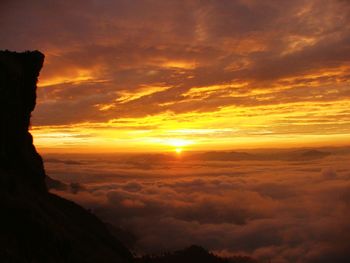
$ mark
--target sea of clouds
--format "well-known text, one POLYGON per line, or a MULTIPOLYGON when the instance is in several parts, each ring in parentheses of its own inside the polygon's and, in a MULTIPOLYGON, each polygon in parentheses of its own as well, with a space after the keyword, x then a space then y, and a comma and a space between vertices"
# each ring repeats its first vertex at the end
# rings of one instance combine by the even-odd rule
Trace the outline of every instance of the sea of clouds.
POLYGON ((217 152, 215 160, 193 156, 185 153, 180 157, 172 154, 78 155, 48 154, 44 156, 47 173, 51 177, 66 183, 68 187, 51 191, 74 201, 89 209, 104 220, 133 234, 136 238, 133 249, 138 253, 154 253, 182 248, 194 244, 203 246, 218 254, 227 256, 241 254, 273 262, 347 262, 350 256, 350 148, 328 149, 328 155, 313 152, 296 156, 296 150, 285 151, 271 155, 270 151, 260 151, 259 156, 270 156, 270 158, 226 158, 217 158, 217 152))

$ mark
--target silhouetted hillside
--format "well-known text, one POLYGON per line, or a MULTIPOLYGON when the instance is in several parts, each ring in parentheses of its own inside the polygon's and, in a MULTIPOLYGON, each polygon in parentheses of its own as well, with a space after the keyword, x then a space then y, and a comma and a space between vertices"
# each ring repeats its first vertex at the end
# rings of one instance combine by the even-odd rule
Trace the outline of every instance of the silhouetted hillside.
POLYGON ((199 154, 193 155, 193 158, 208 161, 228 161, 247 160, 253 160, 258 158, 257 156, 244 152, 236 152, 232 151, 228 152, 224 151, 210 151, 212 152, 207 152, 199 154))
POLYGON ((237 256, 229 258, 221 258, 209 252, 203 248, 195 245, 185 249, 169 253, 164 253, 163 255, 149 256, 145 256, 136 260, 137 263, 193 263, 197 262, 204 263, 253 263, 257 262, 249 257, 241 256, 237 256))
POLYGON ((41 157, 36 151, 32 141, 32 137, 28 131, 30 120, 30 115, 35 106, 36 96, 36 82, 45 57, 38 51, 32 52, 18 53, 6 51, 0 51, 0 161, 0 207, 1 211, 0 224, 0 262, 48 262, 132 262, 131 253, 117 240, 109 233, 105 225, 93 215, 74 203, 47 192, 45 181, 46 177, 41 157))
POLYGON ((314 150, 309 150, 296 152, 296 153, 301 160, 311 160, 323 158, 330 155, 330 154, 331 153, 327 152, 316 150, 312 149, 314 150), (298 154, 299 152, 299 156, 298 154))
POLYGON ((252 161, 269 161, 273 160, 286 161, 307 161, 324 158, 332 154, 331 153, 318 150, 313 149, 309 150, 305 150, 285 151, 275 151, 268 153, 269 152, 257 153, 252 152, 248 153, 244 152, 226 151, 216 151, 201 153, 194 154, 190 157, 195 160, 214 161, 244 161, 248 160, 252 161))

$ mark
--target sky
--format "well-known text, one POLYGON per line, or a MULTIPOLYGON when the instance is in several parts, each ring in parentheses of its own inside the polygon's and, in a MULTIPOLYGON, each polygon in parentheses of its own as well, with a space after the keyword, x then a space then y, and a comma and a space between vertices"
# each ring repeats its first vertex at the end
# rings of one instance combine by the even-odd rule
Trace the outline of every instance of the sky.
POLYGON ((36 145, 42 150, 68 152, 173 151, 321 145, 345 145, 350 137, 350 2, 346 0, 302 0, 288 1, 268 0, 264 1, 246 0, 168 0, 164 1, 148 0, 77 0, 73 1, 45 0, 2 0, 0 4, 0 48, 21 51, 38 49, 46 55, 45 63, 39 79, 37 107, 33 113, 32 130, 36 145))

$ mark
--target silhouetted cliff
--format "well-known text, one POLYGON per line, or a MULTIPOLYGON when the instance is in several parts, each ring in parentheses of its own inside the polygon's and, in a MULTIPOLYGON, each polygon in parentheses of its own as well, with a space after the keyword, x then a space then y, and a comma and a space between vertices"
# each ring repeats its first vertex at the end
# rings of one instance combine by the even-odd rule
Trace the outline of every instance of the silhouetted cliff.
POLYGON ((36 151, 32 142, 32 137, 28 130, 30 122, 30 116, 35 106, 36 100, 36 84, 38 76, 44 60, 44 55, 38 52, 15 53, 3 50, 0 54, 0 153, 0 168, 6 171, 6 174, 1 176, 1 187, 13 192, 18 188, 27 187, 34 188, 42 193, 46 189, 44 180, 45 174, 41 157, 36 151))
POLYGON ((48 193, 45 182, 45 174, 42 159, 33 146, 32 137, 28 131, 30 120, 30 115, 35 106, 36 96, 36 82, 44 60, 44 55, 37 51, 32 52, 18 53, 6 51, 0 51, 0 205, 1 212, 0 221, 0 262, 33 262, 44 263, 56 262, 132 262, 131 253, 117 240, 108 232, 106 227, 99 219, 76 204, 52 194, 48 193))

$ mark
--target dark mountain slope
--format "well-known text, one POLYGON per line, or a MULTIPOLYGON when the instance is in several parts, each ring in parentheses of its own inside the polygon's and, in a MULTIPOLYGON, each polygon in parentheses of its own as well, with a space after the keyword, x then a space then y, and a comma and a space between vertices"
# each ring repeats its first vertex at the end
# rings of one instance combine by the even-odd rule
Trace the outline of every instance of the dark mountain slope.
POLYGON ((6 51, 0 51, 0 207, 1 211, 0 222, 0 262, 46 262, 132 262, 131 253, 117 240, 108 232, 106 226, 97 218, 93 215, 74 203, 49 193, 48 193, 45 182, 45 173, 41 157, 36 151, 32 141, 32 137, 28 131, 30 120, 30 115, 35 106, 36 96, 36 82, 45 57, 39 52, 32 52, 18 53, 6 51))

